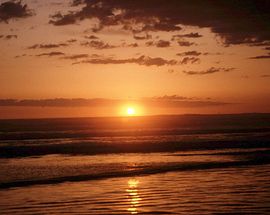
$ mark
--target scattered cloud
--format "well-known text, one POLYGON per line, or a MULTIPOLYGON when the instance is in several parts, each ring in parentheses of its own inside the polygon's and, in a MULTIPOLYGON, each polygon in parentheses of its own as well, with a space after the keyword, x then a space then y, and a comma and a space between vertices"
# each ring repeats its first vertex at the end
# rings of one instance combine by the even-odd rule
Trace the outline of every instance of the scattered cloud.
POLYGON ((200 52, 194 51, 186 51, 188 52, 177 53, 177 56, 199 56, 203 53, 200 52))
POLYGON ((77 60, 78 59, 87 58, 90 56, 87 54, 73 54, 75 55, 71 55, 63 57, 62 58, 62 59, 77 60))
POLYGON ((183 34, 173 35, 172 38, 172 40, 176 40, 184 38, 198 38, 202 37, 202 35, 196 32, 196 33, 191 32, 193 33, 183 34))
POLYGON ((55 51, 57 52, 42 53, 35 56, 39 57, 46 56, 50 57, 55 56, 61 56, 66 55, 62 52, 55 51))
POLYGON ((270 53, 267 54, 269 55, 261 55, 253 57, 248 58, 250 59, 270 59, 270 53))
POLYGON ((159 66, 172 65, 176 65, 178 61, 174 60, 168 60, 158 57, 154 58, 145 56, 141 56, 137 58, 115 59, 113 58, 96 58, 84 60, 76 63, 74 64, 81 63, 100 64, 123 64, 132 63, 140 65, 149 66, 159 66))
POLYGON ((98 39, 100 38, 94 35, 88 35, 90 36, 86 36, 83 38, 94 40, 98 39))
POLYGON ((213 53, 205 52, 191 51, 188 51, 184 52, 175 54, 178 56, 196 56, 205 55, 203 56, 212 55, 222 55, 224 54, 219 52, 213 53))
POLYGON ((27 47, 29 49, 49 49, 54 48, 65 47, 69 45, 70 44, 64 43, 61 43, 57 44, 37 44, 27 47))
POLYGON ((74 43, 78 41, 75 39, 70 39, 66 41, 69 43, 74 43))
POLYGON ((235 70, 235 68, 218 68, 212 67, 208 69, 203 71, 183 71, 183 73, 185 73, 187 75, 204 75, 216 73, 221 72, 229 72, 235 70))
POLYGON ((175 95, 170 96, 164 95, 166 96, 144 98, 136 99, 118 99, 96 98, 89 99, 81 98, 77 98, 69 99, 65 98, 45 99, 36 99, 38 100, 30 99, 25 99, 21 100, 13 99, 0 99, 0 106, 10 106, 33 107, 91 107, 99 107, 114 106, 118 106, 124 103, 131 102, 135 102, 139 104, 143 104, 149 107, 160 107, 165 108, 172 107, 176 108, 189 107, 202 107, 209 106, 228 105, 232 103, 221 102, 217 101, 213 101, 206 99, 199 99, 189 98, 181 96, 175 95))
POLYGON ((162 40, 158 40, 160 41, 148 41, 144 44, 149 47, 150 46, 155 46, 159 48, 163 48, 170 47, 171 44, 170 41, 162 40))
POLYGON ((4 39, 8 40, 12 39, 16 39, 19 37, 16 35, 0 35, 0 39, 4 39))
POLYGON ((76 17, 74 15, 76 14, 71 12, 70 14, 64 15, 63 15, 59 12, 51 16, 52 20, 49 21, 49 23, 54 25, 57 26, 67 25, 71 24, 75 24, 76 22, 76 17))
POLYGON ((190 63, 191 64, 199 63, 200 61, 200 59, 196 57, 185 57, 180 61, 180 65, 181 63, 182 65, 190 63))
POLYGON ((11 0, 0 4, 0 22, 5 22, 7 23, 10 19, 17 18, 23 18, 28 17, 33 15, 33 11, 28 8, 27 4, 22 5, 21 1, 14 0, 14 1, 11 0))
POLYGON ((156 47, 162 48, 169 47, 170 46, 170 42, 168 41, 162 40, 158 40, 160 41, 156 42, 156 47))
POLYGON ((187 41, 178 41, 179 46, 183 46, 187 47, 191 46, 196 45, 196 43, 187 41))
POLYGON ((261 75, 262 78, 270 78, 270 75, 266 75, 268 74, 264 75, 261 75))
POLYGON ((163 96, 159 96, 153 97, 150 99, 161 100, 193 100, 193 98, 184 96, 176 95, 165 95, 163 96))
POLYGON ((134 48, 139 47, 138 43, 134 43, 126 44, 128 43, 124 43, 123 42, 122 47, 130 47, 134 48))
POLYGON ((90 47, 96 49, 109 49, 116 48, 119 46, 111 45, 102 41, 91 40, 93 41, 86 42, 82 42, 81 45, 83 46, 90 47))
POLYGON ((143 36, 139 35, 135 35, 134 33, 133 38, 136 40, 145 40, 152 39, 152 36, 148 34, 142 35, 143 36))

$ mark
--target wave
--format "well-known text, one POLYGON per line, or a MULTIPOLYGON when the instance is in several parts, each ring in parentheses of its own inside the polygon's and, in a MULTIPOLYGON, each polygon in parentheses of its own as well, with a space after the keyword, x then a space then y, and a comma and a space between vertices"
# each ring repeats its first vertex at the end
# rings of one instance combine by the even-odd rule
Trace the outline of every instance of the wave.
POLYGON ((0 143, 0 158, 8 158, 32 156, 38 156, 52 154, 84 155, 110 154, 113 153, 140 153, 163 152, 172 152, 194 150, 211 150, 220 149, 239 148, 243 149, 248 148, 270 148, 270 133, 266 132, 264 133, 245 133, 229 134, 225 135, 221 134, 208 135, 174 135, 146 136, 114 137, 95 138, 85 139, 71 139, 67 138, 63 139, 43 140, 11 141, 7 142, 7 141, 0 143))
POLYGON ((141 169, 129 170, 123 170, 111 172, 100 173, 96 173, 80 175, 75 175, 60 177, 49 178, 45 179, 29 180, 24 180, 8 182, 0 183, 0 189, 6 189, 16 187, 22 187, 35 185, 39 185, 54 184, 66 182, 75 182, 95 180, 114 178, 121 177, 131 177, 148 175, 178 171, 194 171, 215 169, 219 168, 223 169, 225 168, 242 167, 256 165, 263 165, 270 164, 270 157, 267 151, 264 156, 258 156, 256 155, 247 157, 247 159, 235 161, 217 162, 196 162, 174 163, 166 163, 166 165, 145 167, 141 169))

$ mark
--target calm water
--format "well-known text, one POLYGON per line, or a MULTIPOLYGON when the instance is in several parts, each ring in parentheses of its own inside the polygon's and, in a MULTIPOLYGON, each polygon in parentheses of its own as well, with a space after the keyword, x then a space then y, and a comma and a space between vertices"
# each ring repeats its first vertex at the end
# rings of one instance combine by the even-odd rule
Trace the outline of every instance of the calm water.
POLYGON ((270 214, 270 115, 254 115, 193 116, 118 118, 75 119, 43 120, 6 120, 0 121, 0 214, 182 214, 270 214))

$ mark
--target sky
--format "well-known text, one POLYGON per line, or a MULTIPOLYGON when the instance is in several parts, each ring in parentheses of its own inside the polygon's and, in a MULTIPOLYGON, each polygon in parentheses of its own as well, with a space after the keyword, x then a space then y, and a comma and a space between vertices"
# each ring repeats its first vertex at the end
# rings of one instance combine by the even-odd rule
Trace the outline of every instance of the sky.
POLYGON ((133 107, 138 115, 175 114, 202 114, 270 112, 270 2, 266 0, 116 0, 30 0, 14 1, 0 0, 0 118, 29 118, 107 116, 125 115, 125 110, 129 107, 133 107))

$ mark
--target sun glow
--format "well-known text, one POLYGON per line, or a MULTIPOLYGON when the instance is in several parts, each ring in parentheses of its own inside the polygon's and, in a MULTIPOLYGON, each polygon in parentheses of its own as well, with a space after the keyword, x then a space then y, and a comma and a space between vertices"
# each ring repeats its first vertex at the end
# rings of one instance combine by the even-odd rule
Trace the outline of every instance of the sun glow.
POLYGON ((133 107, 127 107, 126 112, 127 115, 130 116, 137 114, 136 113, 135 108, 133 107))
POLYGON ((119 107, 119 115, 122 116, 126 116, 130 117, 135 116, 140 116, 144 115, 144 111, 143 106, 139 105, 141 104, 130 103, 126 103, 128 104, 123 104, 123 105, 119 107))

